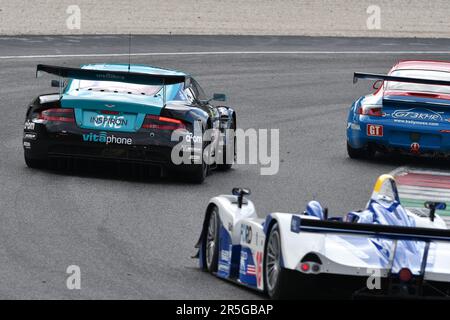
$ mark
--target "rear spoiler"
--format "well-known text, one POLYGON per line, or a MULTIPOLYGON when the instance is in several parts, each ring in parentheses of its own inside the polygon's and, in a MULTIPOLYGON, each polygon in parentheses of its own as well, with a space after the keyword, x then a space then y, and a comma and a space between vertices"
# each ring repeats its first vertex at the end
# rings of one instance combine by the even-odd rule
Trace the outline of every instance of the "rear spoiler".
POLYGON ((66 67, 38 64, 36 71, 36 76, 37 78, 40 72, 44 72, 66 78, 70 78, 83 80, 100 81, 113 81, 138 84, 147 85, 171 85, 185 82, 186 77, 182 75, 169 75, 153 74, 119 71, 96 70, 66 67))
POLYGON ((450 81, 441 80, 425 79, 406 77, 402 77, 385 75, 377 74, 365 73, 355 72, 353 78, 353 84, 357 83, 358 79, 377 80, 390 81, 410 83, 424 84, 433 85, 437 85, 450 86, 450 81))
POLYGON ((336 221, 326 221, 311 219, 304 219, 293 214, 291 222, 291 231, 297 233, 303 231, 307 232, 330 233, 337 234, 360 235, 376 238, 382 238, 403 240, 424 241, 450 241, 450 230, 444 229, 438 229, 396 226, 373 224, 352 223, 336 221))

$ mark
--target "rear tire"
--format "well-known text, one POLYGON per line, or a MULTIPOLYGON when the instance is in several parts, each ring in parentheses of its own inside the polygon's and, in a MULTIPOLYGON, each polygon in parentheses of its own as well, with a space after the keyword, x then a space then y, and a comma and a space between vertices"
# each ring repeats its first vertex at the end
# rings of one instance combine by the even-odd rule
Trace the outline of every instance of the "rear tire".
POLYGON ((205 262, 206 270, 211 273, 215 273, 218 269, 219 247, 219 240, 220 220, 217 207, 214 207, 210 214, 205 236, 205 246, 204 250, 205 262))
POLYGON ((367 146, 362 148, 353 148, 347 141, 347 150, 348 156, 352 159, 369 159, 375 156, 375 151, 371 146, 367 146))
POLYGON ((24 159, 26 164, 29 168, 36 169, 40 169, 45 167, 46 166, 46 162, 45 160, 37 159, 30 158, 26 156, 24 156, 24 159))
POLYGON ((235 132, 236 128, 236 124, 233 120, 233 123, 231 127, 228 129, 233 130, 233 135, 232 139, 234 140, 233 143, 233 161, 232 163, 228 163, 226 162, 227 158, 227 145, 224 146, 222 152, 223 153, 222 156, 224 163, 222 164, 217 164, 217 170, 223 171, 227 171, 231 169, 236 155, 236 139, 235 132))
MULTIPOLYGON (((191 164, 189 165, 194 167, 194 169, 190 169, 187 174, 188 175, 187 177, 190 182, 197 184, 202 184, 206 178, 209 172, 209 166, 208 162, 205 161, 205 151, 210 142, 204 142, 202 146, 202 152, 201 157, 202 163, 200 164, 191 164)), ((202 135, 203 137, 203 132, 202 135)))
POLYGON ((267 293, 271 299, 292 299, 293 290, 294 290, 290 275, 287 270, 282 267, 282 263, 281 240, 279 228, 276 222, 271 229, 265 246, 264 265, 264 284, 267 293))
POLYGON ((208 165, 203 161, 204 162, 200 165, 194 165, 196 166, 194 170, 190 171, 189 170, 188 179, 191 183, 198 184, 202 184, 206 178, 208 174, 208 165))

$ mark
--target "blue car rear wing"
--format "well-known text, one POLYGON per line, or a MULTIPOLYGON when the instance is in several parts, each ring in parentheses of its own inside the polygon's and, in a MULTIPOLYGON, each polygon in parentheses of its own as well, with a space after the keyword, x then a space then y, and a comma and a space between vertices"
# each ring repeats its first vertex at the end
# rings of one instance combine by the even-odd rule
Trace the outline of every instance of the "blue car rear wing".
POLYGON ((376 238, 382 238, 402 240, 425 241, 450 241, 450 230, 444 229, 439 229, 408 227, 374 224, 352 223, 337 221, 327 221, 312 219, 304 219, 293 214, 291 222, 291 231, 295 233, 300 233, 301 231, 310 232, 341 234, 366 236, 376 238))
POLYGON ((377 80, 390 81, 410 83, 424 84, 433 85, 437 85, 450 86, 450 81, 442 80, 425 79, 408 77, 402 77, 385 75, 377 74, 365 73, 355 72, 353 78, 353 83, 357 83, 358 79, 377 80))
POLYGON ((182 75, 168 75, 154 74, 119 71, 97 70, 76 68, 56 66, 38 64, 36 71, 36 78, 40 72, 44 72, 62 77, 82 80, 101 81, 113 81, 138 84, 147 85, 171 85, 185 82, 186 77, 182 75))

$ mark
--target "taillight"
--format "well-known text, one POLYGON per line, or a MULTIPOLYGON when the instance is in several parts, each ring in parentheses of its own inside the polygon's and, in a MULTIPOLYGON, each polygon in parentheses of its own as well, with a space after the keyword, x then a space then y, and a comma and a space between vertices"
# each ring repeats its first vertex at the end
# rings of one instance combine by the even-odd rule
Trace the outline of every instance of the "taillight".
POLYGON ((40 112, 38 119, 50 122, 67 122, 74 123, 75 121, 74 113, 73 109, 65 108, 54 108, 52 109, 48 109, 40 112))
POLYGON ((151 115, 147 115, 141 128, 148 129, 170 130, 184 129, 186 128, 185 124, 180 120, 161 116, 151 115))
POLYGON ((300 267, 303 272, 308 272, 310 270, 310 266, 309 263, 305 262, 303 264, 302 262, 300 267))
POLYGON ((409 282, 412 278, 413 276, 411 270, 407 268, 402 268, 399 272, 399 277, 400 281, 405 282, 409 282))
POLYGON ((298 267, 301 272, 306 273, 313 273, 315 274, 320 273, 321 269, 321 264, 316 262, 308 261, 304 261, 306 262, 301 262, 298 267))
POLYGON ((357 113, 361 115, 365 115, 378 117, 382 117, 383 115, 383 110, 381 106, 371 106, 365 105, 367 106, 362 106, 358 108, 357 113))

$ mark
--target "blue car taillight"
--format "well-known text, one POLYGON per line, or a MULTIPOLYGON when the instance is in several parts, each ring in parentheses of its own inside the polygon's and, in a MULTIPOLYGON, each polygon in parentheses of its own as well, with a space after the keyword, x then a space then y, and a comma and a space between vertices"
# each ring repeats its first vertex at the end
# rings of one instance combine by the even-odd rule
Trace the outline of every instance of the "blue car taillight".
POLYGON ((383 109, 381 106, 363 105, 358 108, 357 113, 361 115, 365 115, 378 117, 382 117, 383 115, 383 109))

